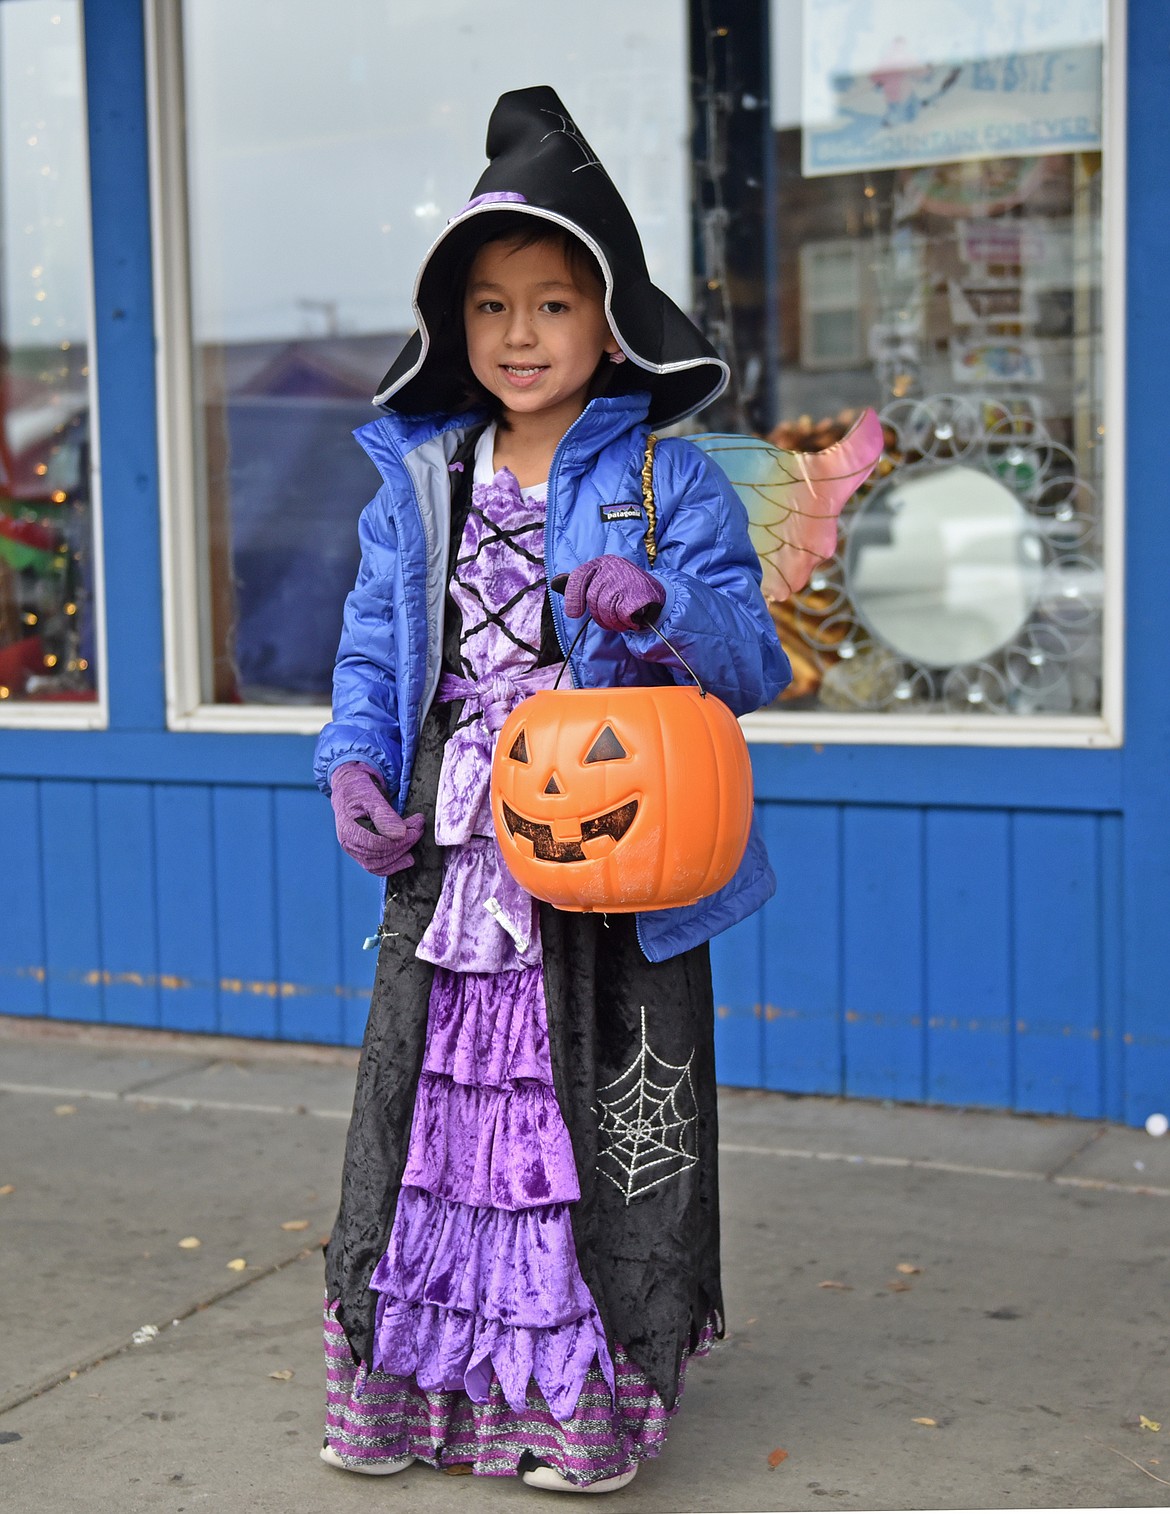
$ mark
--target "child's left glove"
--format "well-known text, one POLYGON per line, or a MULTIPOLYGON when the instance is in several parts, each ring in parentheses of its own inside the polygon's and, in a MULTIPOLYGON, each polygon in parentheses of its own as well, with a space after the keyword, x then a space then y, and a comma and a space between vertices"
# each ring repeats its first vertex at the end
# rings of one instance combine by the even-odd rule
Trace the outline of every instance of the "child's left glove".
POLYGON ((336 768, 331 777, 331 798, 338 839, 343 849, 367 871, 377 876, 386 877, 414 865, 410 850, 420 839, 425 822, 421 813, 402 819, 393 808, 382 789, 380 775, 370 765, 349 761, 336 768))
POLYGON ((577 619, 587 612, 597 624, 608 630, 631 631, 642 629, 666 601, 666 589, 660 581, 638 566, 618 556, 608 554, 594 558, 575 569, 569 576, 564 589, 564 608, 567 615, 577 619))

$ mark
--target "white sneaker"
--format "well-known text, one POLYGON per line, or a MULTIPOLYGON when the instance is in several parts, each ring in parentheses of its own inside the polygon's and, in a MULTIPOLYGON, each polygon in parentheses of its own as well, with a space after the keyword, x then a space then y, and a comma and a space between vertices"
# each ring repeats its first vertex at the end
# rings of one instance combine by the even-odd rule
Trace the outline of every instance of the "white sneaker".
POLYGON ((637 1469, 636 1465, 626 1472, 585 1485, 573 1483, 550 1467, 542 1466, 522 1474, 522 1481, 527 1485, 541 1490, 583 1494, 601 1494, 619 1490, 629 1484, 636 1475, 637 1469))
POLYGON ((327 1442, 320 1452, 320 1458, 329 1465, 348 1472, 377 1476, 387 1476, 402 1472, 417 1459, 411 1455, 380 1461, 372 1461, 365 1463, 352 1463, 344 1461, 327 1442))

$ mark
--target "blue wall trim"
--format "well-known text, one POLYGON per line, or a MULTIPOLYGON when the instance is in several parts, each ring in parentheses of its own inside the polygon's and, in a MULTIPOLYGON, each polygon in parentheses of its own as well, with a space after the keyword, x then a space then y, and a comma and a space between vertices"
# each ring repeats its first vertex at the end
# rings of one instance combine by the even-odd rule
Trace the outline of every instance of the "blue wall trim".
POLYGON ((152 294, 147 104, 143 0, 108 0, 84 7, 85 57, 92 204, 96 355, 108 666, 106 671, 111 729, 164 729, 165 721, 159 518, 159 486, 152 294))
MULTIPOLYGON (((930 748, 893 746, 821 748, 756 744, 751 749, 757 799, 768 801, 825 802, 1099 811, 1120 809, 1122 801, 1122 753, 1032 749, 930 748)), ((46 732, 0 730, 0 777, 108 778, 158 782, 217 782, 311 786, 312 736, 145 732, 46 732)))
POLYGON ((1123 765, 1122 974, 1126 1008, 1124 1103, 1127 1118, 1137 1122, 1170 1103, 1170 1070, 1164 1053, 1151 1050, 1166 1036, 1170 974, 1170 783, 1166 780, 1170 753, 1170 702, 1165 615, 1170 544, 1170 512, 1167 508, 1165 438, 1167 406, 1165 371, 1170 342, 1170 197, 1167 193, 1166 103, 1170 96, 1170 7, 1162 0, 1130 0, 1128 82, 1126 449, 1127 453, 1127 633, 1126 656, 1127 737, 1123 765))

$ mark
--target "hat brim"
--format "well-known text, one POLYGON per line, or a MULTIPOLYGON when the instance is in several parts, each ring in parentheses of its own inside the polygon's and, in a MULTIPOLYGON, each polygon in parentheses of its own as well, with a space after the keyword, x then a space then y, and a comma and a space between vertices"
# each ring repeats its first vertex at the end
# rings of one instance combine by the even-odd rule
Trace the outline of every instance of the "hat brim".
POLYGON ((436 352, 432 328, 437 322, 437 299, 448 291, 472 234, 489 231, 481 217, 502 211, 536 217, 568 231, 588 248, 600 268, 605 285, 604 306, 607 323, 627 359, 646 373, 650 402, 648 418, 652 425, 665 426, 687 417, 718 398, 729 382, 729 368, 680 308, 642 273, 616 279, 611 258, 599 242, 568 217, 536 205, 511 202, 475 205, 454 218, 427 251, 416 280, 411 302, 417 326, 386 374, 373 404, 414 414, 463 408, 467 402, 442 355, 436 352))

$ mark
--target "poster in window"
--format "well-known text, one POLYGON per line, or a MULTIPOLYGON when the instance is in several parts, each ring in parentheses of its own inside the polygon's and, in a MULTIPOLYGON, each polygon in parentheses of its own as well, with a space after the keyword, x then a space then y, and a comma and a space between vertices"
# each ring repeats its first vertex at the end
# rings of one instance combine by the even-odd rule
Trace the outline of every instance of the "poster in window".
POLYGON ((1020 5, 1019 0, 928 0, 803 0, 803 173, 805 177, 996 157, 1017 157, 1101 148, 1104 0, 1064 0, 1059 4, 1020 5))

